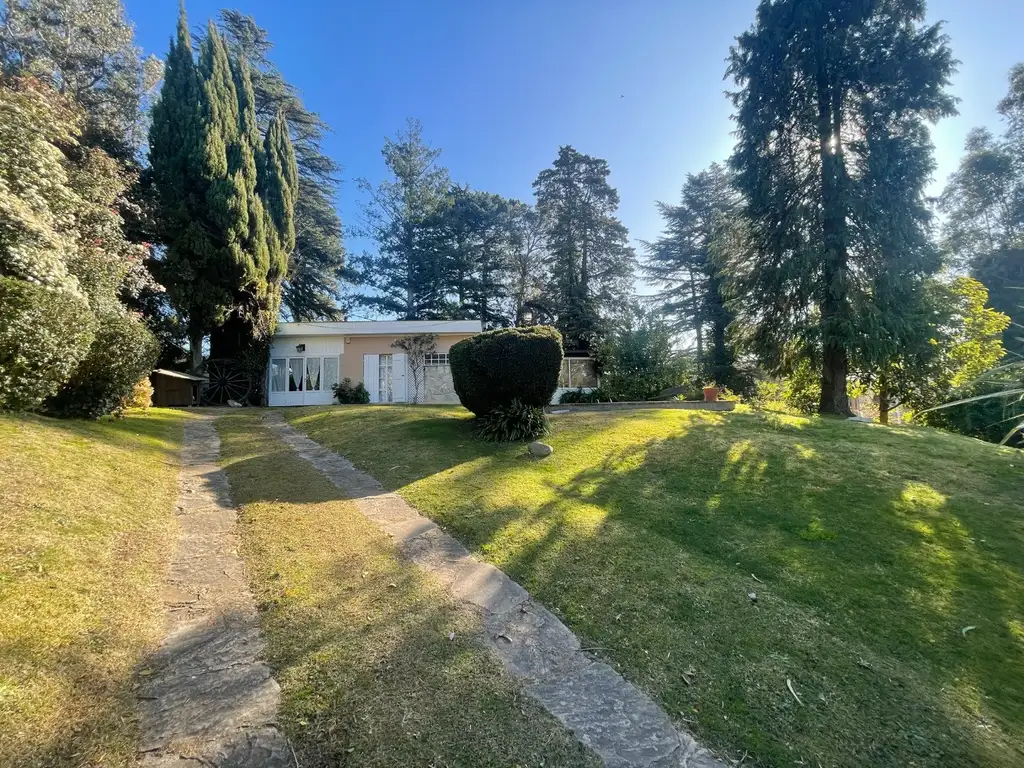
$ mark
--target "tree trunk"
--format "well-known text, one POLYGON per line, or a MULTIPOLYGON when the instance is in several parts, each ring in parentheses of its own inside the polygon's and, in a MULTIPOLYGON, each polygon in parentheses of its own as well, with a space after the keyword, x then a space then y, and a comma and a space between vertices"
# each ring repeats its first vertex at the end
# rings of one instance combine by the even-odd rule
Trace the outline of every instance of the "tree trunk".
POLYGON ((877 394, 879 413, 879 422, 884 425, 889 424, 889 412, 892 406, 887 376, 883 374, 879 376, 877 384, 877 394))
POLYGON ((821 396, 818 413, 851 416, 847 393, 848 354, 840 327, 847 309, 847 252, 846 229, 845 172, 840 130, 842 123, 837 87, 832 83, 823 64, 817 75, 819 154, 821 164, 822 230, 824 257, 820 303, 823 355, 821 396))
POLYGON ((691 292, 694 310, 694 327, 696 335, 697 361, 698 369, 703 363, 704 354, 703 351, 703 333, 701 312, 700 312, 695 278, 693 270, 689 270, 691 292))
POLYGON ((828 345, 824 348, 821 388, 821 396, 819 402, 819 414, 826 414, 848 416, 853 415, 849 405, 849 398, 847 392, 847 368, 848 362, 846 350, 839 346, 828 345))
POLYGON ((194 375, 198 375, 202 367, 203 356, 202 355, 202 345, 204 336, 202 332, 192 330, 189 335, 190 357, 190 367, 191 371, 194 375))

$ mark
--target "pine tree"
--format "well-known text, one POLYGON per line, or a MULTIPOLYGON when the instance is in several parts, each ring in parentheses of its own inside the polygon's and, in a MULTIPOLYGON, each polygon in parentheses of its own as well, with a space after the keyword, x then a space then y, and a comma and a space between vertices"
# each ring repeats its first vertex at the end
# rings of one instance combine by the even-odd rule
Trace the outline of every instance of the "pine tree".
POLYGON ((731 161, 745 199, 744 208, 750 240, 748 252, 731 264, 739 323, 747 329, 749 342, 770 368, 783 368, 786 352, 795 342, 805 353, 820 350, 822 388, 819 411, 848 415, 847 374, 856 346, 880 338, 900 325, 898 297, 907 294, 928 270, 929 255, 918 245, 927 222, 921 170, 931 161, 926 122, 954 113, 954 100, 944 91, 955 66, 940 25, 923 25, 924 7, 920 0, 839 3, 826 0, 761 0, 754 26, 740 37, 731 52, 729 71, 740 88, 732 97, 737 111, 738 143, 731 161), (887 187, 899 186, 897 201, 912 206, 906 211, 882 207, 887 187), (917 251, 904 268, 899 248, 906 242, 917 251), (881 317, 884 328, 872 327, 881 317), (865 268, 873 278, 863 280, 865 268))
POLYGON ((653 243, 647 244, 648 258, 643 267, 648 278, 661 288, 656 299, 674 331, 693 331, 696 343, 697 361, 703 375, 711 378, 720 385, 736 388, 735 352, 725 335, 733 317, 725 302, 722 266, 714 256, 716 242, 727 223, 725 219, 735 216, 739 201, 725 168, 716 163, 696 175, 688 175, 683 187, 680 205, 657 204, 665 223, 665 234, 653 243), (705 348, 705 337, 710 341, 705 348))
POLYGON ((439 208, 424 224, 424 244, 431 258, 440 264, 446 297, 445 316, 455 319, 480 319, 486 329, 510 324, 507 281, 512 239, 510 211, 511 202, 495 194, 473 190, 465 186, 454 186, 450 191, 450 204, 439 208))
POLYGON ((513 200, 509 210, 509 228, 510 238, 507 282, 510 305, 509 312, 513 325, 523 325, 534 303, 539 300, 547 278, 547 254, 545 248, 545 237, 540 217, 534 208, 524 202, 513 200))
POLYGON ((360 189, 369 196, 364 206, 365 224, 359 232, 377 244, 376 253, 366 253, 357 260, 358 280, 375 291, 359 298, 361 304, 406 320, 443 318, 447 316, 447 290, 444 259, 441 253, 431 247, 431 223, 438 211, 451 204, 448 170, 436 164, 441 151, 430 147, 422 140, 422 128, 417 120, 408 120, 407 128, 392 139, 387 139, 382 154, 392 178, 374 187, 364 179, 359 180, 360 189))
POLYGON ((562 146, 552 167, 541 172, 533 184, 537 200, 537 209, 544 223, 550 260, 550 283, 546 292, 546 310, 554 317, 568 349, 589 350, 602 334, 605 320, 626 305, 635 268, 635 255, 628 243, 628 232, 615 215, 619 201, 617 191, 608 184, 609 171, 607 161, 580 153, 570 146, 562 146))

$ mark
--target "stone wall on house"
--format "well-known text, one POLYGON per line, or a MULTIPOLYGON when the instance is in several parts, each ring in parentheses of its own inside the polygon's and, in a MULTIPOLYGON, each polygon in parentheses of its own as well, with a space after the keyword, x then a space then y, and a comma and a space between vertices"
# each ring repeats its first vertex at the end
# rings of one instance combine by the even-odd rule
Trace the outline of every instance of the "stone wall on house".
POLYGON ((423 380, 421 385, 419 402, 429 404, 458 404, 459 400, 454 388, 450 365, 429 365, 422 368, 420 376, 423 380))

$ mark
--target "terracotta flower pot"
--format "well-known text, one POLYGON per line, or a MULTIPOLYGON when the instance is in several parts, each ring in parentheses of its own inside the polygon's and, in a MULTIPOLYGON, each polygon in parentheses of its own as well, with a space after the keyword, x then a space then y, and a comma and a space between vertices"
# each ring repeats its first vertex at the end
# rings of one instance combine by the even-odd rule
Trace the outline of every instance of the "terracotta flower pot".
POLYGON ((711 387, 703 387, 704 401, 707 402, 717 402, 719 393, 718 388, 713 386, 711 387))

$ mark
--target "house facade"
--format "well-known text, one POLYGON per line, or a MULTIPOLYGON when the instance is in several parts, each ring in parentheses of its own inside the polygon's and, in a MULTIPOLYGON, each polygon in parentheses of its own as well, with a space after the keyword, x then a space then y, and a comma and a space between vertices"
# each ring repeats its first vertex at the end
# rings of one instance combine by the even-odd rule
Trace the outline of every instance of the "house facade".
POLYGON ((333 386, 345 378, 364 383, 372 403, 459 403, 452 382, 448 353, 452 345, 481 331, 480 321, 355 321, 339 322, 280 323, 271 345, 267 387, 269 406, 326 405, 334 401, 333 386), (421 334, 434 334, 437 338, 435 348, 419 365, 410 363, 406 354, 391 346, 396 340, 421 334))

